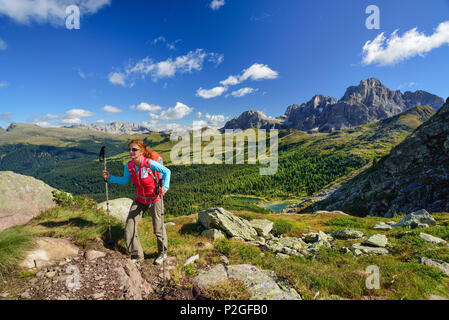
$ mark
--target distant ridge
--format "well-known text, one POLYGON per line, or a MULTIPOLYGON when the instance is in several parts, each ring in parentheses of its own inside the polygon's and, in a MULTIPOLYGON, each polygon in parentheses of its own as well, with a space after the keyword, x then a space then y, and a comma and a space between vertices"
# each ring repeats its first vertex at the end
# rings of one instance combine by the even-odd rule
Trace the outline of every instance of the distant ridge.
POLYGON ((316 95, 309 101, 300 105, 294 104, 288 107, 284 114, 274 119, 270 119, 254 110, 245 112, 225 124, 224 129, 246 129, 250 128, 273 129, 296 129, 306 131, 331 132, 389 118, 417 106, 428 106, 438 110, 444 103, 444 99, 433 94, 421 90, 414 92, 407 91, 403 94, 400 90, 393 91, 384 86, 379 79, 370 78, 361 81, 359 85, 348 87, 343 97, 339 100, 335 98, 316 95))
POLYGON ((82 123, 69 126, 65 126, 65 128, 83 129, 97 131, 110 134, 124 135, 141 134, 149 134, 153 131, 149 127, 135 123, 130 123, 115 121, 105 124, 90 124, 82 123))

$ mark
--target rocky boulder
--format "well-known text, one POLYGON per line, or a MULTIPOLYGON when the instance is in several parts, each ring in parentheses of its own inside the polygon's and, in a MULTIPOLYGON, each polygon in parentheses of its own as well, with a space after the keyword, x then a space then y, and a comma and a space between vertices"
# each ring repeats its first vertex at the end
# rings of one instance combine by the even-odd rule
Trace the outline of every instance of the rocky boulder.
MULTIPOLYGON (((117 198, 119 199, 109 200, 109 211, 110 215, 118 219, 123 223, 126 223, 126 220, 131 206, 133 202, 133 200, 128 198, 117 198)), ((101 203, 97 205, 97 207, 105 212, 107 211, 107 202, 105 201, 101 203)))
POLYGON ((55 206, 52 193, 55 189, 51 187, 43 182, 32 177, 14 173, 10 171, 0 172, 0 231, 10 228, 17 225, 23 225, 41 213, 55 206))
POLYGON ((419 263, 422 264, 435 267, 439 269, 443 272, 448 276, 449 276, 449 263, 436 259, 432 259, 424 257, 422 257, 419 259, 419 263))
POLYGON ((354 239, 363 238, 364 235, 363 232, 347 228, 345 228, 345 229, 334 232, 333 235, 334 238, 343 240, 354 239))
POLYGON ((388 242, 388 240, 386 236, 381 234, 375 234, 364 241, 362 244, 368 246, 378 247, 382 247, 383 248, 387 246, 388 242))
POLYGON ((436 225, 436 220, 425 210, 423 209, 418 211, 410 213, 400 220, 397 224, 393 225, 393 227, 408 227, 412 229, 422 227, 427 227, 430 225, 436 225))
POLYGON ((256 231, 260 236, 265 237, 272 231, 274 224, 272 221, 265 219, 255 219, 250 221, 250 224, 256 231))
POLYGON ((425 241, 432 243, 439 244, 445 244, 448 242, 440 238, 424 233, 420 233, 419 236, 419 237, 425 241))
POLYGON ((223 231, 230 237, 239 238, 250 241, 257 237, 258 233, 251 225, 246 219, 242 219, 230 212, 224 209, 219 207, 220 208, 213 208, 198 212, 198 221, 201 226, 206 230, 211 229, 218 229, 223 231))
POLYGON ((195 296, 201 296, 201 293, 210 286, 231 278, 243 282, 251 295, 251 300, 301 300, 300 295, 292 288, 287 286, 278 279, 273 271, 265 270, 261 270, 254 266, 245 264, 240 265, 233 265, 225 267, 222 265, 217 265, 208 271, 203 272, 194 279, 194 287, 193 291, 195 296))

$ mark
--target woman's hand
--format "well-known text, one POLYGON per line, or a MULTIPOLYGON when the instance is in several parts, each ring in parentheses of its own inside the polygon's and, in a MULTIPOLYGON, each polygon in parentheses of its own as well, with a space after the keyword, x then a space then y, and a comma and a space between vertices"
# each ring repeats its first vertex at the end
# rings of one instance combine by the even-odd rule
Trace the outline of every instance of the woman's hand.
POLYGON ((162 186, 162 196, 164 196, 167 191, 164 186, 163 188, 162 186))
POLYGON ((107 170, 103 170, 103 171, 102 175, 105 180, 106 178, 106 180, 110 178, 110 174, 107 170))

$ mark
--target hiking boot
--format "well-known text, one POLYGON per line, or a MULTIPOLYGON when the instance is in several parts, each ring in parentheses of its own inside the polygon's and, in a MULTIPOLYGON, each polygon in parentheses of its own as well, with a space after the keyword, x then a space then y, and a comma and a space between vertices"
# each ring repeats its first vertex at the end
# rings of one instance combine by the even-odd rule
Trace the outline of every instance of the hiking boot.
POLYGON ((167 259, 167 255, 166 253, 164 254, 161 253, 154 261, 155 266, 156 265, 160 265, 167 259))

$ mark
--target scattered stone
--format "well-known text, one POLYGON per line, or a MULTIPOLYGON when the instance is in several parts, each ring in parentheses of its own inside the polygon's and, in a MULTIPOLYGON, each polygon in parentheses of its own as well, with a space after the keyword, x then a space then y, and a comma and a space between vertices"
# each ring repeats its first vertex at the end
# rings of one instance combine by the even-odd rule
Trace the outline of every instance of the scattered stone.
POLYGON ((276 253, 276 258, 283 259, 288 259, 290 256, 288 254, 280 253, 276 253))
POLYGON ((392 226, 389 224, 384 223, 386 222, 382 222, 377 224, 372 228, 376 230, 387 231, 392 229, 392 226))
POLYGON ((55 271, 51 271, 46 273, 46 277, 52 279, 50 278, 56 277, 54 276, 58 273, 55 271))
POLYGON ((84 253, 85 258, 89 261, 92 261, 98 258, 104 257, 106 254, 105 252, 93 250, 89 250, 84 253))
POLYGON ((436 259, 430 259, 425 257, 421 257, 419 260, 419 263, 430 266, 433 266, 439 269, 444 272, 448 277, 449 275, 449 263, 436 259))
POLYGON ((177 224, 173 222, 168 222, 163 225, 166 227, 174 226, 177 224))
POLYGON ((292 288, 288 288, 278 279, 273 271, 265 270, 260 270, 254 266, 245 264, 240 265, 234 265, 227 268, 229 278, 233 278, 242 281, 247 287, 251 295, 253 300, 301 300, 300 295, 292 288))
POLYGON ((224 255, 220 255, 220 260, 223 264, 228 265, 229 263, 229 259, 224 255))
POLYGON ((193 279, 193 284, 194 282, 193 288, 193 292, 195 296, 200 296, 203 291, 208 287, 214 284, 228 279, 227 272, 225 268, 222 264, 219 264, 207 271, 201 271, 199 275, 193 279))
POLYGON ((205 237, 210 239, 214 241, 226 238, 226 234, 220 230, 216 229, 207 229, 209 230, 204 230, 201 234, 202 237, 205 237))
POLYGON ((388 240, 386 236, 381 234, 376 234, 370 237, 362 243, 364 245, 384 248, 388 244, 388 240))
POLYGON ((184 266, 191 264, 196 260, 199 259, 199 254, 196 255, 189 258, 185 261, 184 266))
POLYGON ((356 239, 363 238, 364 235, 363 232, 347 228, 345 228, 345 229, 337 231, 333 233, 333 237, 338 239, 345 240, 352 239, 356 239))
POLYGON ((26 291, 20 295, 20 298, 23 299, 31 299, 31 296, 29 292, 27 291, 26 291))
POLYGON ((408 227, 412 229, 417 228, 427 227, 430 225, 436 225, 436 221, 426 210, 422 209, 421 210, 411 213, 407 215, 399 221, 399 223, 393 225, 393 227, 408 227))
POLYGON ((437 244, 446 244, 447 241, 444 240, 440 238, 424 233, 420 233, 419 236, 422 239, 428 242, 434 243, 437 244))
POLYGON ((205 210, 198 213, 198 221, 206 230, 214 228, 224 231, 229 237, 239 237, 245 240, 252 241, 258 234, 257 232, 246 219, 242 219, 230 212, 220 207, 205 210))
POLYGON ((385 255, 389 253, 390 252, 386 249, 381 247, 376 247, 364 246, 360 244, 354 244, 349 248, 356 257, 360 256, 364 254, 368 254, 385 255))
POLYGON ((303 240, 308 243, 324 242, 328 242, 333 240, 333 237, 321 231, 318 231, 318 233, 311 232, 307 234, 303 237, 303 240))
POLYGON ((0 298, 5 298, 9 296, 9 293, 1 293, 0 296, 0 298))
POLYGON ((249 222, 251 226, 255 229, 258 234, 259 235, 263 237, 264 236, 266 236, 272 231, 274 224, 272 221, 265 219, 254 219, 249 222))

